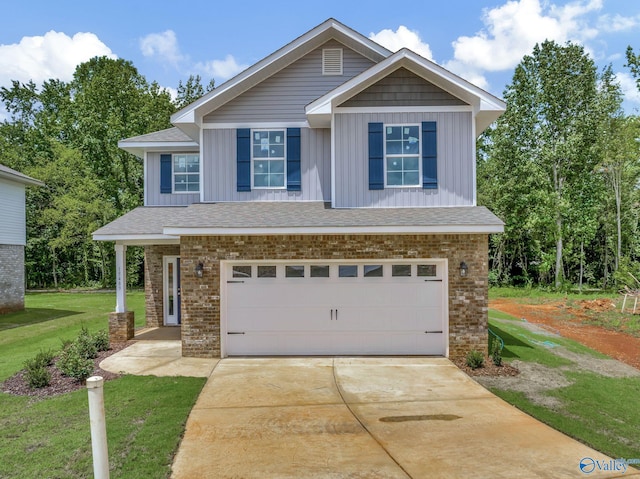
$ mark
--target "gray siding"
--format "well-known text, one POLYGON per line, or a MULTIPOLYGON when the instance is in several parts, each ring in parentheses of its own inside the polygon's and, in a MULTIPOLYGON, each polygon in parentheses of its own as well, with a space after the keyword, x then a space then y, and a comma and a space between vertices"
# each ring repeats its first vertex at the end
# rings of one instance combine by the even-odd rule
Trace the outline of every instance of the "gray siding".
POLYGON ((375 114, 353 113, 340 113, 335 116, 336 169, 335 176, 336 180, 335 203, 336 207, 380 207, 465 206, 474 205, 474 172, 475 153, 471 112, 451 112, 449 113, 381 113, 375 114), (378 122, 399 124, 418 123, 424 121, 437 121, 438 161, 438 189, 430 190, 419 188, 388 188, 384 190, 368 190, 368 122, 378 122))
POLYGON ((228 201, 330 201, 331 138, 329 129, 314 129, 302 128, 301 133, 301 191, 296 192, 284 190, 254 189, 249 192, 236 192, 237 181, 236 164, 236 129, 208 129, 203 132, 203 152, 202 156, 205 160, 205 174, 204 179, 205 195, 204 200, 217 202, 228 201))
POLYGON ((25 185, 4 179, 0 179, 0 205, 2 205, 0 212, 0 244, 9 245, 26 245, 25 205, 25 185))
MULTIPOLYGON (((157 152, 149 152, 147 155, 147 167, 145 181, 145 191, 144 206, 176 206, 187 205, 200 201, 200 193, 160 194, 160 157, 161 153, 157 152)), ((200 187, 202 188, 202 174, 200 187)), ((202 168, 202 159, 201 161, 201 170, 202 168)))
POLYGON ((404 68, 400 68, 381 80, 340 105, 346 107, 398 106, 437 106, 466 105, 466 103, 442 89, 404 68))
POLYGON ((304 108, 308 104, 372 66, 373 62, 336 41, 328 42, 221 107, 214 112, 204 117, 204 122, 242 122, 246 123, 284 121, 282 122, 306 121, 304 108), (322 48, 343 48, 343 76, 322 76, 322 48))

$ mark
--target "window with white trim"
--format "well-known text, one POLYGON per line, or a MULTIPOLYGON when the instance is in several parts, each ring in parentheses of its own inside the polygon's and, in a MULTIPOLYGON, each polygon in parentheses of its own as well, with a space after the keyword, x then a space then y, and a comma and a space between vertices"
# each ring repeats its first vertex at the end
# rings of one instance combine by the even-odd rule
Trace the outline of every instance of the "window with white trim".
POLYGON ((195 193, 199 192, 199 181, 200 177, 199 160, 199 154, 173 154, 173 193, 195 193))
POLYGON ((385 176, 386 186, 396 187, 409 186, 415 187, 421 185, 421 158, 420 125, 385 125, 384 129, 385 133, 385 176))
POLYGON ((285 130, 252 130, 252 154, 253 188, 283 188, 287 185, 285 184, 286 170, 286 141, 285 130))

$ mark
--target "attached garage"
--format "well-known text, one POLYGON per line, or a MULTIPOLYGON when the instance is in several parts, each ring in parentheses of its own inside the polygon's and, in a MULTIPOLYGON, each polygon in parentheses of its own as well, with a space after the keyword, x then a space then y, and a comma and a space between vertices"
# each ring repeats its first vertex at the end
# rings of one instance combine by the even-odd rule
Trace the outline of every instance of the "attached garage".
POLYGON ((350 261, 261 261, 221 262, 222 356, 267 355, 448 355, 447 260, 372 260, 350 261))

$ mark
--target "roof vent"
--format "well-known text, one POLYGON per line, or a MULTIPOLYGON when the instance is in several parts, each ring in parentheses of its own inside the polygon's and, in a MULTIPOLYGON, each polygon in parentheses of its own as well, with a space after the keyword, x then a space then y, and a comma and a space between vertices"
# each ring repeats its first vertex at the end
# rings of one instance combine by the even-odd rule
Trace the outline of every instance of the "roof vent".
POLYGON ((328 48, 323 50, 323 75, 343 75, 343 50, 340 48, 328 48))

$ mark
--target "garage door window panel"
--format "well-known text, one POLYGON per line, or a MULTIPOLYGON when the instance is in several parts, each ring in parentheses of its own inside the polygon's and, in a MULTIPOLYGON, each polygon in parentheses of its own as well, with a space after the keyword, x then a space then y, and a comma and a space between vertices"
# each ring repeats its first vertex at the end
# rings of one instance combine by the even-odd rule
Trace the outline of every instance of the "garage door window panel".
POLYGON ((327 265, 311 265, 310 268, 310 277, 313 278, 329 278, 330 276, 330 267, 327 265))
POLYGON ((304 278, 304 270, 305 270, 304 266, 298 266, 294 265, 290 266, 288 264, 285 268, 285 277, 290 278, 304 278))
POLYGON ((358 276, 358 269, 357 265, 339 265, 339 277, 342 278, 353 278, 358 276))
POLYGON ((277 274, 277 270, 276 266, 270 265, 259 265, 257 268, 257 277, 260 278, 276 278, 277 274))
POLYGON ((422 277, 436 277, 437 275, 437 269, 436 265, 431 264, 423 265, 419 265, 421 264, 417 265, 417 276, 422 277))
POLYGON ((363 273, 364 277, 383 277, 383 265, 364 265, 363 269, 363 273))
POLYGON ((395 277, 410 277, 411 275, 411 265, 406 264, 408 265, 392 265, 392 276, 395 277))
POLYGON ((233 278, 251 278, 252 276, 251 266, 245 266, 237 265, 232 267, 232 274, 233 278))

